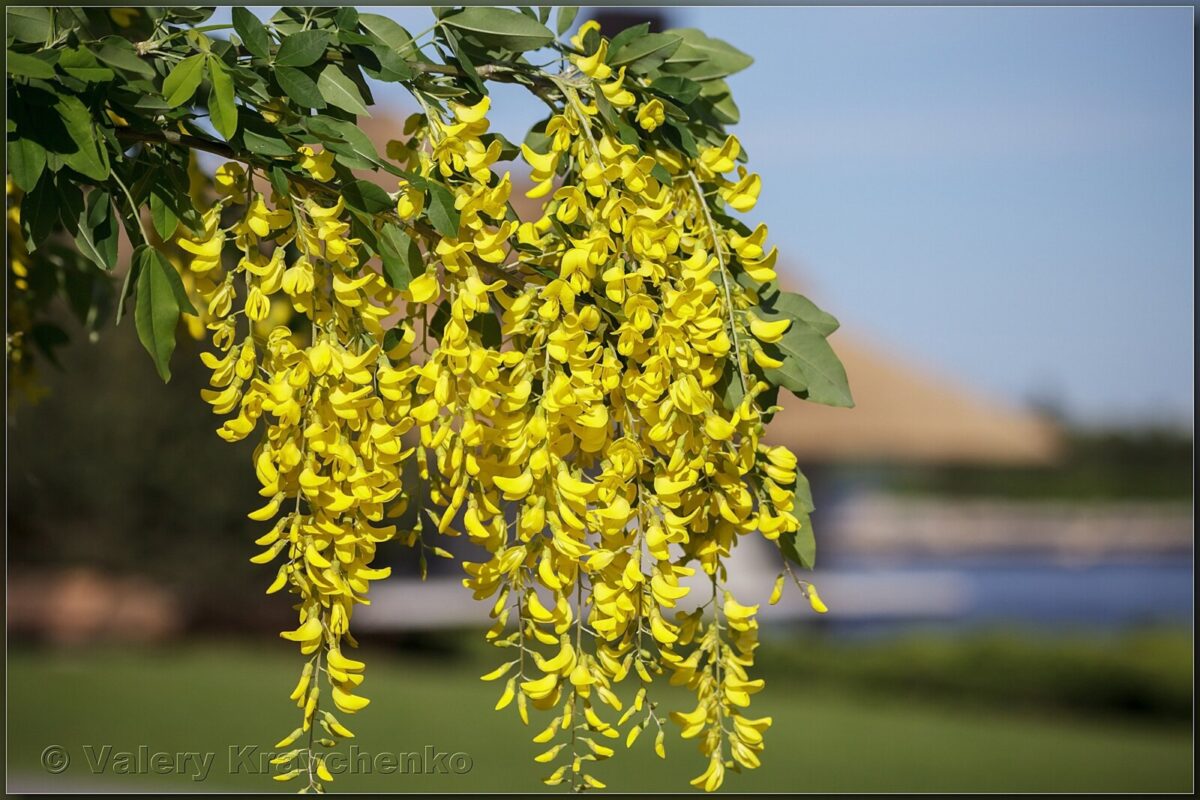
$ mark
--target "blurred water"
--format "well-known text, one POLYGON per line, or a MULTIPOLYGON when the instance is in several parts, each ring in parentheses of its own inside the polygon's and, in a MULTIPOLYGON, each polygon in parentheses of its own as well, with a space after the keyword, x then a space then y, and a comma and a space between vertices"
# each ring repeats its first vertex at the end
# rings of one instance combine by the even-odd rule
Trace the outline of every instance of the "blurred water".
MULTIPOLYGON (((916 579, 912 586, 941 581, 954 584, 958 601, 955 608, 938 617, 909 620, 927 626, 930 621, 949 626, 991 626, 1003 624, 1030 626, 1112 629, 1161 624, 1189 624, 1193 618, 1193 566, 1189 556, 1155 557, 1074 563, 1051 560, 1042 555, 942 559, 883 564, 873 560, 845 558, 826 570, 826 580, 843 580, 866 586, 877 581, 903 582, 905 578, 916 579)), ((833 626, 846 625, 866 632, 904 625, 906 620, 873 618, 869 613, 841 619, 832 614, 824 621, 833 626)))

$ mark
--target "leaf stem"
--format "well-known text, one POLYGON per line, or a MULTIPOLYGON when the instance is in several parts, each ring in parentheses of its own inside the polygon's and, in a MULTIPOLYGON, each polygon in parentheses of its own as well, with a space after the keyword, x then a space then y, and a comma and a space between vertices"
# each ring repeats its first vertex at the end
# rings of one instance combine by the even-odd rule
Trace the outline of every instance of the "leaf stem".
POLYGON ((143 244, 150 246, 150 241, 140 213, 140 209, 134 200, 129 190, 115 169, 111 171, 111 176, 120 188, 128 202, 130 209, 130 213, 135 221, 142 238, 143 244))

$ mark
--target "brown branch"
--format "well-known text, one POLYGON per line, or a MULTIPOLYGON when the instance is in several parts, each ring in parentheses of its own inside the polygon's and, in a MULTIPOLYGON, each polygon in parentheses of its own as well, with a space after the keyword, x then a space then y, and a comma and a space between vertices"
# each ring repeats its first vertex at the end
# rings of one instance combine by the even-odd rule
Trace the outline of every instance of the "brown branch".
MULTIPOLYGON (((486 63, 476 67, 475 72, 481 79, 499 82, 526 85, 534 94, 557 110, 554 99, 561 96, 561 90, 551 77, 538 72, 526 72, 509 65, 493 63, 486 63)), ((456 77, 465 77, 466 73, 459 67, 427 62, 411 62, 407 65, 416 72, 431 75, 442 75, 456 77)))

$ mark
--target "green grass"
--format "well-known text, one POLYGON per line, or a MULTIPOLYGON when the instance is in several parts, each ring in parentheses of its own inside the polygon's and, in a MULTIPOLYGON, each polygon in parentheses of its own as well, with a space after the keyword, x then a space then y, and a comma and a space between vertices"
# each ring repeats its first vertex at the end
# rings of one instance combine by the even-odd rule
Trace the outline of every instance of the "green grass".
POLYGON ((801 640, 766 636, 758 655, 759 674, 770 682, 774 677, 803 675, 805 680, 865 692, 911 699, 938 698, 981 707, 1065 711, 1098 716, 1130 716, 1184 722, 1192 720, 1193 645, 1189 630, 1163 627, 1113 635, 1044 633, 1012 630, 978 631, 951 636, 933 632, 851 641, 811 635, 801 640))
MULTIPOLYGON (((728 777, 726 791, 891 792, 1040 791, 1111 792, 1188 791, 1191 787, 1191 730, 1186 724, 1128 718, 1076 717, 1064 712, 1012 711, 825 682, 809 683, 777 666, 768 670, 768 689, 755 698, 754 712, 774 716, 762 769, 728 777)), ((287 700, 299 658, 289 656, 282 642, 252 647, 238 643, 208 643, 149 650, 105 649, 70 651, 15 649, 8 658, 8 769, 10 789, 195 791, 290 789, 261 775, 229 773, 228 745, 271 745, 297 722, 287 700), (151 752, 214 751, 217 756, 207 781, 195 782, 186 775, 92 775, 82 749, 85 744, 134 751, 144 743, 151 752), (62 775, 49 775, 39 766, 39 755, 50 744, 66 746, 73 765, 62 775)), ((467 774, 344 775, 329 788, 344 791, 532 791, 545 771, 530 760, 539 750, 512 711, 491 711, 499 687, 477 680, 486 665, 476 648, 415 656, 393 653, 377 642, 362 649, 369 666, 364 691, 374 702, 349 722, 364 752, 420 752, 424 746, 471 755, 472 767, 467 774)), ((703 766, 699 754, 671 730, 666 763, 652 756, 646 737, 614 761, 599 765, 595 773, 615 791, 680 791, 703 766)))

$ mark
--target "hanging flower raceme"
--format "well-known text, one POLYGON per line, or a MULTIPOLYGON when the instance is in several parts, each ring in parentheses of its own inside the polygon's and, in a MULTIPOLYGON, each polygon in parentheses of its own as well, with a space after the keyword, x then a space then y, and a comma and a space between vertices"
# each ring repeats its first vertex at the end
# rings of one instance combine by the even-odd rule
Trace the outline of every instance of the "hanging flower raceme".
MULTIPOLYGON (((268 593, 286 590, 296 596, 297 627, 280 635, 296 643, 307 660, 291 698, 301 710, 300 725, 276 745, 281 748, 304 742, 280 756, 278 780, 306 776, 308 785, 318 789, 333 777, 312 743, 331 745, 352 734, 335 715, 356 713, 370 702, 360 691, 365 665, 346 654, 356 643, 349 630, 354 608, 365 601, 371 582, 386 578, 391 569, 372 567, 378 545, 391 539, 397 530, 386 518, 404 509, 403 465, 413 451, 401 439, 413 425, 411 388, 418 372, 408 357, 414 337, 402 330, 388 343, 383 321, 394 309, 397 294, 360 256, 361 241, 350 235, 344 203, 295 186, 295 195, 265 197, 237 164, 217 170, 218 203, 205 213, 201 235, 177 242, 191 256, 190 267, 215 348, 202 356, 213 375, 203 398, 227 418, 217 434, 231 442, 259 433, 253 461, 265 503, 248 516, 272 527, 255 541, 263 550, 251 561, 278 566, 268 593), (228 243, 233 243, 237 260, 228 257, 228 243)), ((327 175, 329 159, 304 147, 300 164, 317 180, 327 175)))
MULTIPOLYGON (((668 121, 663 101, 606 61, 606 41, 585 25, 576 64, 583 81, 558 84, 563 104, 545 123, 541 148, 527 141, 520 149, 535 182, 527 195, 543 200, 539 217, 519 222, 510 206, 511 176, 493 171, 504 146, 489 130, 489 98, 427 106, 387 148, 402 171, 393 197, 395 219, 422 256, 401 288, 394 290, 370 259, 343 197, 308 192, 268 198, 232 166, 217 174, 224 200, 205 214, 202 236, 179 243, 191 255, 218 354, 205 356, 215 375, 205 399, 230 418, 219 433, 232 441, 263 425, 255 462, 266 504, 251 517, 274 522, 256 562, 282 561, 270 591, 287 588, 298 596, 298 627, 284 633, 309 658, 292 698, 303 711, 301 725, 279 744, 289 747, 317 723, 333 741, 348 733, 326 708, 352 714, 368 703, 358 692, 363 664, 344 655, 353 608, 384 571, 370 567, 378 542, 396 539, 441 556, 435 537, 463 535, 487 556, 465 562, 467 589, 491 606, 490 642, 514 654, 483 679, 502 683, 496 709, 515 708, 523 724, 534 724, 549 785, 604 788, 593 767, 652 728, 654 750, 665 757, 669 721, 697 743, 707 765, 692 784, 707 791, 721 787, 726 771, 758 767, 771 718, 748 711, 763 681, 752 676, 759 606, 741 604, 727 589, 725 563, 744 536, 790 542, 808 521, 793 453, 761 442, 775 393, 765 375, 783 365, 778 347, 794 323, 759 306, 775 277, 764 225, 750 230, 727 215, 753 209, 762 181, 744 168, 738 138, 725 136, 692 152, 633 144, 600 112, 599 102, 651 135, 668 121), (693 707, 667 712, 655 695, 661 683, 684 686, 695 696, 693 707), (420 507, 412 527, 400 532, 384 518, 406 508, 412 494, 420 507), (281 303, 304 324, 262 326, 281 303), (433 224, 433 206, 454 207, 453 227, 433 224), (241 253, 233 269, 222 269, 226 239, 241 253), (405 490, 401 465, 412 457, 417 484, 405 490), (390 339, 385 318, 404 314, 390 339)), ((288 752, 289 778, 308 773, 313 786, 330 779, 320 758, 303 747, 288 752)), ((334 175, 329 152, 304 146, 298 164, 317 183, 334 175)), ((825 610, 814 590, 800 582, 816 610, 825 610)))
POLYGON ((655 751, 664 756, 667 719, 697 741, 708 765, 692 784, 709 791, 721 786, 726 771, 757 768, 771 717, 753 717, 747 707, 764 682, 751 676, 759 607, 740 604, 726 588, 725 561, 744 536, 794 537, 807 522, 806 509, 797 503, 796 458, 786 448, 763 445, 764 421, 775 409, 764 371, 783 364, 771 355, 793 323, 759 316, 758 296, 774 278, 775 251, 765 252, 765 226, 751 231, 732 221, 714 197, 736 212, 754 208, 762 181, 735 163, 743 152, 732 135, 695 153, 648 154, 613 131, 595 104, 599 97, 650 133, 664 122, 662 101, 653 98, 638 106, 624 70, 606 65, 606 42, 600 38, 593 51, 572 58, 590 87, 562 83, 563 107, 545 122, 544 148, 521 146, 534 183, 527 195, 542 199, 541 216, 505 230, 503 206, 477 217, 478 199, 509 183, 446 154, 481 152, 485 119, 455 106, 451 122, 429 117, 424 174, 448 180, 465 215, 458 235, 437 241, 440 283, 412 289, 414 300, 434 302, 446 293, 444 328, 417 385, 421 478, 429 484, 439 532, 456 534, 458 526, 489 556, 466 563, 466 587, 491 606, 490 641, 514 655, 483 678, 502 683, 496 709, 514 708, 525 725, 539 713, 536 760, 552 767, 546 783, 603 788, 592 766, 653 727, 655 751), (685 685, 697 698, 693 709, 667 714, 654 698, 655 682, 685 685), (476 318, 493 304, 503 309, 498 334, 490 343, 476 318), (480 261, 509 263, 520 280, 485 281, 480 261), (629 680, 639 684, 631 699, 619 687, 629 680))

